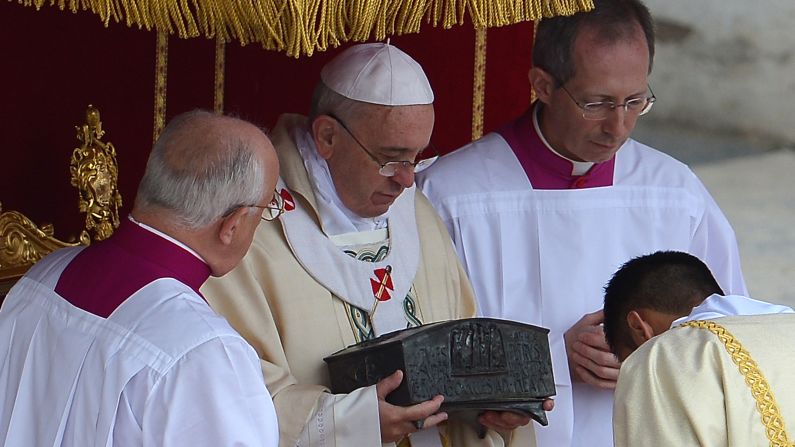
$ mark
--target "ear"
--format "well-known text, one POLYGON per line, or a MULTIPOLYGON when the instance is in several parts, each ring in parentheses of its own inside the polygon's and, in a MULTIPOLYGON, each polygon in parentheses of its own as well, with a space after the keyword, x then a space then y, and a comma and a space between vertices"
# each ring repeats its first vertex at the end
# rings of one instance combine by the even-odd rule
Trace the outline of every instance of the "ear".
POLYGON ((246 207, 241 207, 228 216, 221 220, 218 230, 218 238, 223 245, 231 245, 234 240, 235 234, 239 229, 245 216, 250 210, 246 207))
POLYGON ((542 68, 534 67, 529 70, 528 77, 529 81, 539 100, 544 103, 549 103, 551 94, 557 89, 556 83, 552 76, 542 68))
POLYGON ((322 158, 328 160, 333 154, 336 135, 336 123, 334 119, 325 115, 320 115, 314 119, 311 125, 313 138, 319 154, 322 158))
POLYGON ((632 309, 627 316, 627 322, 631 336, 636 345, 639 346, 646 341, 656 335, 650 323, 643 318, 640 313, 632 309))

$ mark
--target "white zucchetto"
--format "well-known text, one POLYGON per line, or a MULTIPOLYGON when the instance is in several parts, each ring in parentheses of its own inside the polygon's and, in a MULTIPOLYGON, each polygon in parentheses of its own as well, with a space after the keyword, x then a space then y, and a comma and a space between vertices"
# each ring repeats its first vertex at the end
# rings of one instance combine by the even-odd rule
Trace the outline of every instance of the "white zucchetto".
POLYGON ((342 52, 324 66, 320 75, 324 84, 332 90, 349 99, 374 104, 392 106, 421 105, 434 103, 434 95, 429 82, 421 66, 407 54, 388 43, 371 43, 354 45, 342 52))

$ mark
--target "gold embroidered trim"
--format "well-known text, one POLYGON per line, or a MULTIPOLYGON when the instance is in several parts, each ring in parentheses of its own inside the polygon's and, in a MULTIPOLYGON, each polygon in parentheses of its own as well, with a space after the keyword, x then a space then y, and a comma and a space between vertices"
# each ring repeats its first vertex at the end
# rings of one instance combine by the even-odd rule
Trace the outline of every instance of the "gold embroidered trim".
MULTIPOLYGON (((446 429, 447 425, 443 423, 444 424, 437 425, 439 432, 440 440, 442 447, 452 447, 452 443, 450 437, 447 433, 446 429)), ((413 447, 409 436, 403 438, 396 443, 396 447, 413 447)))
POLYGON ((167 81, 168 59, 168 34, 164 32, 158 32, 156 39, 156 63, 155 70, 154 111, 153 142, 156 141, 165 125, 165 121, 167 98, 167 81))
MULTIPOLYGON (((375 334, 372 325, 372 317, 375 307, 369 312, 349 304, 343 300, 343 304, 354 334, 357 343, 375 338, 375 334)), ((403 301, 403 308, 407 324, 405 328, 419 326, 423 325, 421 311, 417 303, 416 292, 412 284, 403 301)), ((389 245, 382 245, 376 250, 365 248, 358 251, 351 249, 344 249, 343 251, 352 258, 367 262, 380 262, 388 255, 389 245)), ((377 299, 373 303, 378 304, 377 299)))
POLYGON ((216 39, 215 56, 215 65, 214 88, 214 104, 213 108, 216 113, 223 113, 224 107, 224 93, 225 71, 225 42, 219 38, 216 39))
POLYGON ((473 84, 472 128, 472 141, 477 140, 483 135, 484 119, 485 87, 486 65, 487 41, 487 29, 480 28, 475 31, 474 77, 473 84))
POLYGON ((727 351, 743 376, 756 402, 757 409, 760 414, 771 447, 791 447, 795 445, 790 443, 785 428, 785 423, 782 417, 769 384, 756 363, 738 340, 724 327, 711 321, 697 320, 684 323, 681 326, 705 329, 715 334, 724 345, 727 351))
POLYGON ((289 56, 312 55, 314 51, 325 51, 329 46, 336 47, 345 42, 382 41, 389 35, 399 35, 419 32, 423 24, 447 29, 470 21, 475 29, 503 26, 550 17, 568 15, 593 9, 593 0, 419 0, 405 1, 383 0, 254 0, 242 1, 212 0, 188 1, 184 0, 17 0, 23 5, 40 9, 45 3, 75 13, 79 10, 93 12, 107 27, 111 21, 184 38, 201 36, 226 42, 237 40, 243 45, 255 42, 270 50, 284 51, 289 56))

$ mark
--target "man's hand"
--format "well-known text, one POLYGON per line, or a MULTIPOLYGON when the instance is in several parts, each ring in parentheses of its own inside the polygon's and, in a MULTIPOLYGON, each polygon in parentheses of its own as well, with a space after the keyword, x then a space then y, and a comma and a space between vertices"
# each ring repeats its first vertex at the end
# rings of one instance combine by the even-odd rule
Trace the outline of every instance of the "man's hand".
MULTIPOLYGON (((495 430, 504 432, 513 430, 521 426, 527 425, 531 421, 530 417, 519 413, 508 411, 485 411, 479 416, 478 420, 484 427, 495 430)), ((543 409, 550 412, 554 407, 554 400, 550 399, 546 399, 543 403, 543 409)))
POLYGON ((449 416, 444 412, 437 413, 444 399, 442 395, 437 395, 433 399, 408 407, 395 406, 386 402, 385 397, 400 385, 403 378, 403 372, 399 370, 391 375, 379 381, 376 385, 376 390, 379 402, 379 416, 382 442, 386 443, 398 441, 422 428, 432 427, 446 420, 449 416))
POLYGON ((602 389, 614 389, 618 377, 620 362, 610 351, 604 337, 604 332, 601 325, 604 319, 603 310, 585 315, 564 334, 565 345, 568 359, 570 374, 573 382, 584 382, 602 389))
POLYGON ((484 427, 495 430, 505 432, 514 430, 514 429, 528 424, 531 420, 529 416, 509 411, 490 411, 492 410, 483 412, 479 417, 478 420, 484 427))

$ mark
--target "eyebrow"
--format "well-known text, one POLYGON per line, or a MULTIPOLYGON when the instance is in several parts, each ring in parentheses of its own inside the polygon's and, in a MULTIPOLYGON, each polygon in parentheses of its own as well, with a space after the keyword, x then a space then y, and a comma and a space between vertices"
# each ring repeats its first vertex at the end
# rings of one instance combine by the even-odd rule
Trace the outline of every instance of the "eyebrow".
MULTIPOLYGON (((599 94, 595 94, 590 97, 595 98, 599 98, 598 101, 590 101, 593 102, 604 102, 608 101, 612 102, 616 102, 616 98, 612 96, 608 95, 599 94)), ((648 93, 648 87, 641 92, 630 94, 623 99, 633 99, 642 97, 648 93)), ((586 95, 587 98, 590 95, 586 95)))
MULTIPOLYGON (((378 154, 388 158, 394 158, 399 157, 407 153, 416 152, 417 150, 415 149, 404 147, 386 146, 388 147, 378 147, 374 149, 380 153, 378 154)), ((427 146, 420 149, 418 153, 422 152, 427 146)))

